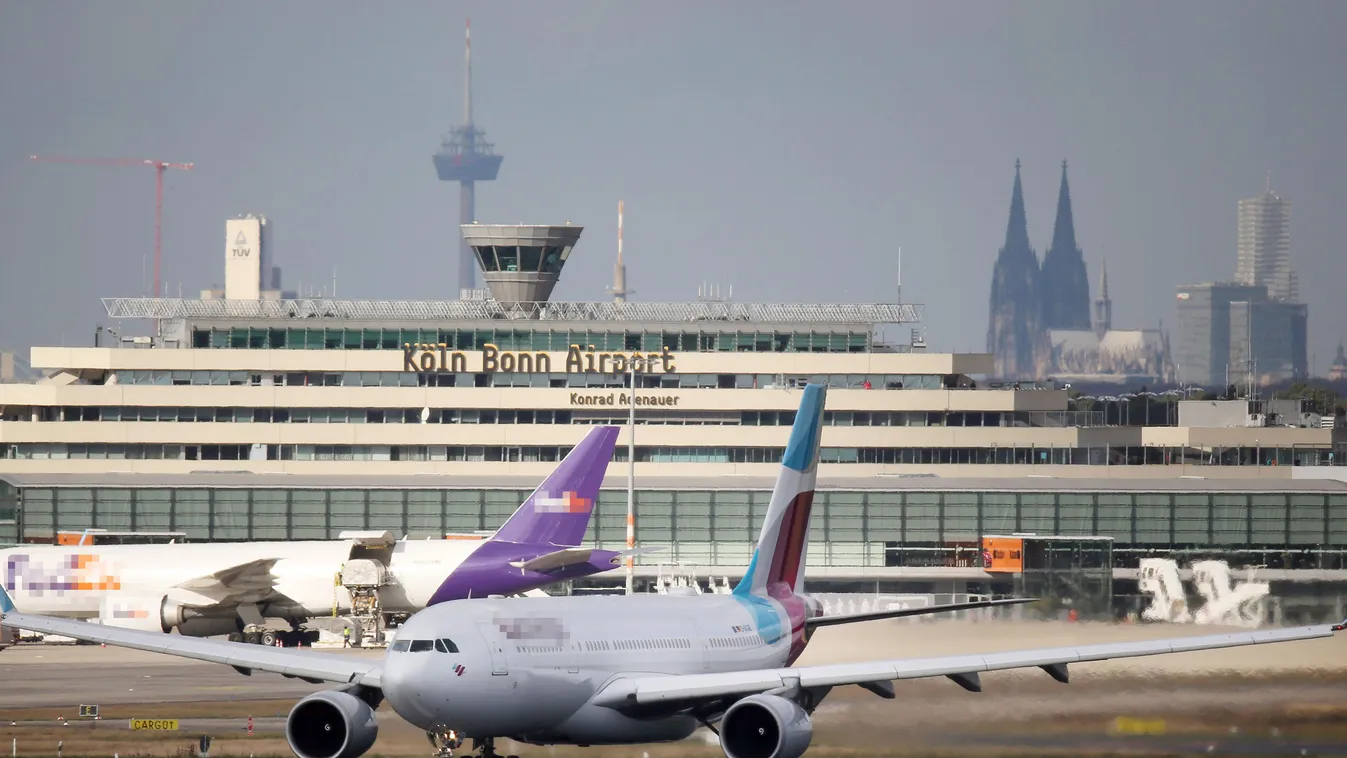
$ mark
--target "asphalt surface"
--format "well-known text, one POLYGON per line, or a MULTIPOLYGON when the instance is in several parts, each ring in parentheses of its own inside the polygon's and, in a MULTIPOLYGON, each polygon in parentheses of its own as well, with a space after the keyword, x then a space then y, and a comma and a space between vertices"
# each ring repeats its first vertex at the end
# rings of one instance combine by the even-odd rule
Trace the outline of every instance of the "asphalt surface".
MULTIPOLYGON (((1331 639, 1073 665, 1070 685, 1060 685, 1038 669, 983 674, 983 693, 969 693, 943 678, 897 682, 897 700, 883 700, 853 686, 836 689, 815 715, 815 745, 890 751, 929 748, 986 755, 986 751, 1119 752, 1160 752, 1172 755, 1347 755, 1347 736, 1325 736, 1322 726, 1295 714, 1325 708, 1339 708, 1324 720, 1347 725, 1347 633, 1331 639), (1111 735, 1107 725, 1117 717, 1166 719, 1173 727, 1167 735, 1111 735)), ((36 707, 61 707, 76 722, 75 706, 81 703, 118 704, 181 703, 196 709, 179 716, 181 732, 241 735, 246 731, 246 718, 209 718, 201 703, 274 700, 253 722, 256 736, 282 734, 282 714, 303 695, 326 688, 264 673, 246 677, 223 665, 178 660, 164 655, 95 646, 25 645, 0 651, 0 725, 36 707)), ((1012 622, 933 622, 888 621, 822 629, 798 665, 1120 641, 1232 631, 1213 627, 1012 622)), ((425 738, 385 707, 379 708, 381 754, 424 755, 425 738)), ((318 650, 326 655, 383 656, 382 651, 318 650)), ((126 719, 101 721, 94 729, 128 730, 126 719)), ((51 729, 51 720, 19 722, 17 730, 51 729)), ((693 738, 712 755, 721 754, 708 734, 693 738)), ((159 705, 153 716, 173 718, 172 709, 159 705)), ((664 758, 665 747, 650 747, 650 758, 664 758)), ((540 749, 523 747, 516 751, 536 756, 540 749)), ((71 732, 90 728, 86 723, 72 723, 71 732)))
MULTIPOLYGON (((101 704, 251 700, 285 697, 298 698, 326 687, 262 672, 246 677, 228 666, 173 658, 167 655, 108 647, 61 644, 25 644, 0 651, 0 718, 4 709, 46 706, 68 706, 83 703, 101 704)), ((382 657, 383 651, 359 651, 321 650, 316 653, 382 657)))

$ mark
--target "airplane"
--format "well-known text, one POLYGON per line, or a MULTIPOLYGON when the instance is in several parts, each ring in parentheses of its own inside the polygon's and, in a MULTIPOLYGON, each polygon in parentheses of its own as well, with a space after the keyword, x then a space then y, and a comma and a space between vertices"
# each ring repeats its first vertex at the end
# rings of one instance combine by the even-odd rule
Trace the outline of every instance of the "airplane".
POLYGON ((0 582, 19 612, 95 620, 109 626, 205 637, 227 635, 269 646, 294 646, 317 639, 317 631, 299 629, 304 620, 338 611, 362 618, 361 626, 379 626, 384 615, 408 614, 436 604, 470 597, 507 596, 534 591, 550 583, 593 575, 618 567, 628 553, 581 547, 619 430, 611 426, 595 426, 494 535, 469 539, 395 540, 390 532, 344 532, 338 540, 313 541, 85 546, 23 546, 0 551, 0 582), (268 618, 288 620, 292 631, 267 630, 263 621, 268 618))
MULTIPOLYGON (((286 739, 297 758, 356 758, 372 748, 379 733, 374 711, 386 700, 401 718, 426 731, 440 756, 449 756, 469 738, 480 758, 496 758, 497 738, 535 745, 625 745, 677 741, 703 726, 717 733, 725 758, 800 758, 811 744, 813 712, 834 687, 856 685, 882 698, 896 698, 895 680, 945 676, 969 691, 981 692, 980 672, 1037 667, 1064 684, 1072 663, 1330 637, 1345 627, 1339 624, 1120 643, 794 667, 817 627, 952 609, 948 606, 824 616, 819 603, 802 592, 826 390, 823 385, 806 385, 754 553, 743 578, 729 595, 639 595, 457 600, 429 607, 408 619, 381 660, 299 651, 260 649, 217 640, 174 638, 24 614, 3 616, 3 623, 119 646, 229 665, 247 676, 257 670, 339 687, 305 696, 288 712, 286 739)), ((1025 602, 1013 598, 986 604, 1025 602)))

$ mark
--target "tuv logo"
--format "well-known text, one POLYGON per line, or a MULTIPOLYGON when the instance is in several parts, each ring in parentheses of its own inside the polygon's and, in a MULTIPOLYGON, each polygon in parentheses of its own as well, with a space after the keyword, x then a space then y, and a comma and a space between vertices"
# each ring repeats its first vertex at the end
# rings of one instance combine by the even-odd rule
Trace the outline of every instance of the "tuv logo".
POLYGON ((462 676, 465 671, 465 667, 461 664, 456 664, 453 669, 457 676, 462 676))

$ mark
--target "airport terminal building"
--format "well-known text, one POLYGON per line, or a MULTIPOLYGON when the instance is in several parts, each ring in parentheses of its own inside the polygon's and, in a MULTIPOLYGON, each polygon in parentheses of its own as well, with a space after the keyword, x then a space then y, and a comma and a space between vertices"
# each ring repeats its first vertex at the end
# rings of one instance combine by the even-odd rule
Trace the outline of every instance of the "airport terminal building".
POLYGON ((911 304, 755 304, 707 300, 679 303, 549 301, 550 293, 580 235, 579 226, 464 226, 491 292, 446 302, 298 299, 261 287, 263 266, 229 254, 225 289, 194 299, 108 299, 108 316, 121 324, 88 347, 34 347, 29 362, 46 376, 34 384, 0 384, 0 541, 49 541, 59 529, 184 530, 192 540, 313 539, 352 529, 386 529, 415 538, 494 528, 595 423, 624 427, 590 535, 607 548, 625 544, 628 418, 634 398, 637 542, 668 548, 645 563, 680 561, 731 571, 745 563, 805 382, 829 384, 811 561, 825 578, 874 580, 959 567, 961 548, 988 533, 1018 532, 1112 536, 1117 564, 1151 551, 1244 550, 1263 564, 1338 570, 1347 541, 1346 437, 1342 427, 1297 419, 1282 425, 1206 423, 1198 406, 1162 425, 1120 424, 1119 402, 1082 411, 1064 387, 988 384, 991 355, 929 352, 916 329, 920 309, 911 304), (149 323, 149 336, 128 336, 135 325, 149 323))

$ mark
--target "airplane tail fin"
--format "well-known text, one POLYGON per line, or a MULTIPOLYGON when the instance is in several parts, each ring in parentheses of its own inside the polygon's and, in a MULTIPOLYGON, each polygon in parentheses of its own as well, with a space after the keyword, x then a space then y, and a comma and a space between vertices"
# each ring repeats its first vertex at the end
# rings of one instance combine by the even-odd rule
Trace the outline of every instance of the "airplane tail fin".
POLYGON ((619 429, 611 426, 595 426, 492 537, 492 541, 578 546, 584 539, 598 494, 614 449, 619 429))
POLYGON ((810 519, 820 451, 820 439, 826 395, 826 385, 810 384, 805 387, 765 518, 757 547, 744 577, 734 589, 735 594, 767 595, 769 587, 784 583, 792 593, 801 591, 806 561, 810 519))
POLYGON ((0 617, 14 610, 15 607, 3 584, 0 584, 0 617))

